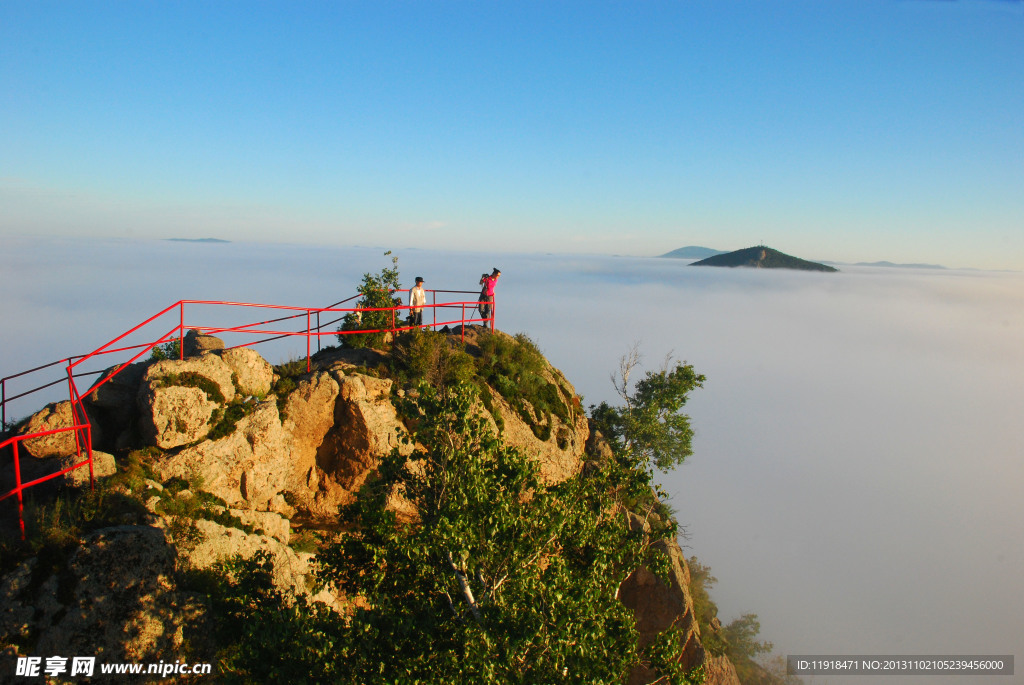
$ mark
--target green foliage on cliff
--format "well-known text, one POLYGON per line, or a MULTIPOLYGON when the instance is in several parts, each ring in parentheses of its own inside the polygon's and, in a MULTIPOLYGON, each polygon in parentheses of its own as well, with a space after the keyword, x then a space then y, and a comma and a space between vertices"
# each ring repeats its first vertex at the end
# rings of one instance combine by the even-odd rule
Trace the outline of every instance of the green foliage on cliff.
POLYGON ((667 675, 667 682, 688 682, 675 660, 681 647, 673 630, 640 653, 632 615, 617 599, 618 585, 640 564, 657 567, 659 555, 640 531, 631 531, 617 503, 650 492, 650 475, 627 460, 612 458, 554 487, 542 484, 535 459, 505 445, 473 410, 476 392, 464 382, 440 391, 425 385, 402 408, 414 419, 416 451, 406 458, 396 450, 380 464, 378 476, 364 487, 355 503, 343 510, 342 522, 356 531, 320 552, 320 578, 364 599, 350 617, 331 620, 322 609, 282 598, 268 581, 266 563, 251 562, 217 595, 217 614, 221 616, 220 640, 228 639, 219 656, 236 682, 310 678, 337 683, 621 683, 630 667, 644 660, 667 675), (396 494, 406 499, 416 513, 401 519, 388 504, 396 494))
POLYGON ((394 379, 403 385, 415 386, 420 381, 438 389, 472 381, 476 373, 472 357, 465 350, 465 346, 457 337, 443 334, 426 329, 417 329, 398 335, 391 348, 389 359, 389 370, 394 379))
POLYGON ((554 415, 569 424, 575 417, 569 391, 561 388, 557 382, 552 383, 544 376, 549 366, 546 360, 532 339, 524 333, 519 333, 511 338, 500 334, 485 334, 479 340, 480 354, 476 361, 477 371, 481 380, 496 390, 514 409, 540 440, 550 439, 551 426, 549 416, 554 415))
POLYGON ((556 416, 566 423, 576 421, 579 404, 568 385, 548 378, 553 373, 546 359, 531 339, 521 332, 512 337, 501 333, 481 332, 476 340, 478 350, 475 356, 468 353, 464 344, 455 336, 427 330, 413 330, 397 336, 390 349, 388 372, 391 377, 405 387, 412 387, 421 381, 440 391, 462 383, 474 384, 483 403, 501 429, 504 422, 494 396, 495 392, 507 402, 540 440, 550 440, 552 428, 551 416, 556 416))

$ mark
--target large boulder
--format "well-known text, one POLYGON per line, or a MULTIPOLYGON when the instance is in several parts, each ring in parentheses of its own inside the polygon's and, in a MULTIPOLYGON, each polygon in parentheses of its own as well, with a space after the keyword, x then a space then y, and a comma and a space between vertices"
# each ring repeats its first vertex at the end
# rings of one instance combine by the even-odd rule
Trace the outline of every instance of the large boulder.
POLYGON ((208 520, 196 520, 195 525, 201 540, 193 545, 181 545, 178 549, 179 555, 188 567, 199 569, 208 569, 223 561, 237 557, 248 560, 260 552, 268 554, 273 562, 273 582, 278 589, 292 596, 305 596, 315 601, 322 601, 337 608, 337 602, 329 591, 316 592, 306 579, 313 573, 309 557, 300 555, 277 539, 267 535, 251 534, 235 528, 230 528, 208 520))
POLYGON ((319 371, 301 381, 286 401, 284 427, 292 436, 293 466, 290 490, 302 507, 317 517, 335 517, 338 505, 352 501, 355 494, 383 456, 396 447, 411 452, 412 446, 401 443, 399 435, 406 432, 391 401, 392 381, 358 373, 343 364, 335 364, 325 371, 319 371))
POLYGON ((202 489, 221 498, 231 507, 265 511, 291 511, 281 493, 285 490, 292 467, 289 436, 282 429, 275 400, 268 400, 260 403, 254 412, 237 422, 235 432, 217 440, 207 440, 156 460, 154 467, 163 481, 175 477, 201 481, 202 489))
MULTIPOLYGON (((75 455, 59 458, 57 470, 62 470, 80 463, 80 465, 64 474, 63 480, 66 485, 74 487, 84 487, 90 485, 90 472, 86 455, 84 453, 81 462, 75 455)), ((116 474, 116 464, 114 456, 108 453, 92 449, 92 474, 94 478, 102 478, 116 474)))
POLYGON ((142 377, 141 382, 143 386, 150 386, 156 384, 175 385, 180 383, 176 379, 190 375, 200 376, 213 382, 217 387, 223 397, 223 401, 230 402, 235 396, 235 389, 232 377, 233 369, 218 356, 210 354, 201 357, 182 360, 175 360, 171 359, 158 361, 147 367, 142 377))
POLYGON ((411 454, 413 447, 399 438, 407 433, 390 398, 393 380, 353 373, 339 378, 339 397, 335 406, 334 429, 328 434, 318 456, 323 469, 333 476, 342 487, 353 493, 357 492, 381 458, 397 447, 405 454, 411 454))
POLYGON ((197 330, 193 329, 187 332, 184 337, 184 346, 183 344, 184 358, 200 356, 207 352, 224 349, 225 346, 223 340, 217 337, 203 334, 197 330))
POLYGON ((326 436, 334 426, 335 405, 339 392, 339 385, 330 372, 317 371, 307 378, 300 380, 296 389, 290 393, 284 403, 283 428, 289 436, 292 453, 288 488, 297 503, 303 508, 327 516, 335 514, 340 497, 336 486, 326 475, 318 462, 318 454, 326 436))
POLYGON ((97 531, 86 538, 61 572, 37 579, 43 571, 33 559, 0 580, 0 642, 15 643, 35 638, 34 655, 87 655, 97 657, 97 663, 157 661, 182 652, 186 627, 202 619, 203 605, 197 596, 178 591, 175 583, 176 555, 160 529, 147 526, 120 526, 97 531))
POLYGON ((139 427, 143 438, 150 444, 163 449, 169 449, 192 443, 205 437, 211 429, 210 421, 219 403, 210 399, 205 391, 200 388, 181 386, 153 386, 145 385, 139 395, 140 415, 139 427))
POLYGON ((151 362, 146 362, 114 366, 105 370, 98 381, 92 386, 83 399, 91 409, 103 410, 120 423, 127 423, 137 411, 137 399, 139 386, 151 362))
POLYGON ((216 355, 205 355, 196 359, 158 361, 147 368, 141 380, 138 392, 139 428, 141 435, 149 444, 168 449, 192 443, 205 437, 211 429, 210 421, 214 412, 222 402, 230 402, 235 395, 231 368, 216 355))
POLYGON ((244 395, 263 396, 270 392, 274 374, 273 367, 256 351, 246 348, 233 348, 213 352, 223 360, 236 376, 239 391, 244 395))
POLYGON ((59 432, 24 440, 19 444, 19 453, 26 455, 39 459, 50 457, 62 457, 77 454, 78 450, 75 433, 71 428, 77 424, 70 400, 49 404, 34 414, 16 431, 16 435, 26 435, 43 432, 64 429, 59 432))

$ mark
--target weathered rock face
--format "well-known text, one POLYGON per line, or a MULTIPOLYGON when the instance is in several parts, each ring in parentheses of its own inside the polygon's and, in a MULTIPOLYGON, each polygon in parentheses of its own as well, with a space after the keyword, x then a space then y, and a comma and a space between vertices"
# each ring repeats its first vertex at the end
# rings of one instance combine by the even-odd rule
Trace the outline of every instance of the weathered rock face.
POLYGON ((223 499, 229 506, 264 511, 291 511, 281 494, 286 488, 292 466, 290 455, 290 439, 281 426, 275 400, 261 402, 255 411, 238 422, 234 432, 219 440, 207 440, 157 460, 154 465, 161 479, 179 477, 188 480, 198 477, 202 482, 203 489, 223 499))
POLYGON ((219 403, 209 399, 203 389, 183 386, 155 387, 145 386, 139 400, 142 411, 139 426, 141 434, 149 443, 162 449, 169 449, 194 442, 206 436, 210 430, 210 420, 219 403))
POLYGON ((229 528, 209 520, 199 520, 195 523, 202 539, 194 547, 179 546, 179 556, 190 568, 201 569, 211 568, 218 562, 238 556, 248 560, 260 552, 268 552, 273 562, 273 583, 281 590, 294 596, 306 596, 316 601, 324 601, 330 605, 335 605, 335 601, 329 590, 314 594, 305 579, 313 572, 308 558, 302 558, 292 549, 275 538, 267 535, 252 534, 233 528, 229 528))
POLYGON ((297 388, 285 400, 283 428, 291 437, 292 454, 291 459, 292 467, 287 487, 296 497, 304 508, 316 510, 320 509, 316 498, 323 500, 321 489, 323 474, 317 459, 317 454, 325 437, 334 425, 335 402, 339 391, 339 386, 330 373, 318 372, 307 379, 300 381, 297 388))
POLYGON ((399 446, 406 455, 412 452, 412 446, 400 442, 399 437, 407 433, 398 416, 390 397, 392 381, 359 374, 351 374, 339 378, 339 396, 335 406, 334 420, 335 430, 330 432, 318 453, 318 461, 324 470, 349 492, 356 493, 380 458, 399 446))
POLYGON ((200 387, 180 384, 187 377, 199 377, 213 384, 227 403, 235 397, 231 368, 216 355, 205 355, 197 359, 175 360, 163 360, 150 365, 143 374, 138 392, 139 430, 143 438, 153 445, 165 450, 200 440, 208 434, 211 427, 210 420, 219 403, 200 387))
POLYGON ((410 452, 413 446, 401 444, 398 436, 406 432, 390 399, 392 381, 355 373, 350 365, 336 364, 327 370, 314 372, 309 378, 302 380, 286 400, 284 428, 292 437, 292 467, 288 487, 291 497, 316 518, 335 517, 338 506, 350 501, 382 457, 397 446, 410 452))
POLYGON ((738 675, 734 666, 728 658, 724 656, 709 656, 704 663, 705 680, 703 685, 741 685, 738 675))
POLYGON ((577 474, 582 467, 586 442, 589 434, 588 421, 581 411, 572 423, 563 423, 555 414, 548 417, 551 424, 551 436, 546 440, 539 439, 534 433, 532 429, 504 399, 496 393, 492 393, 493 401, 500 411, 504 425, 502 435, 507 444, 520 448, 528 453, 537 455, 540 466, 542 480, 548 485, 557 484, 577 474))
POLYGON ((199 356, 206 352, 223 349, 225 347, 223 340, 214 336, 205 335, 196 330, 189 330, 185 335, 183 349, 185 357, 199 356))
POLYGON ((175 553, 160 529, 146 526, 124 526, 100 530, 88 537, 69 561, 66 573, 50 576, 36 587, 31 582, 34 559, 0 580, 0 640, 16 643, 37 636, 34 654, 95 655, 98 663, 156 661, 182 651, 184 627, 201 619, 202 605, 195 595, 177 591, 174 581, 175 553))
MULTIPOLYGON (((623 604, 634 612, 641 647, 651 643, 657 635, 674 626, 681 628, 682 663, 685 669, 689 670, 698 666, 704 661, 705 656, 689 590, 689 574, 683 554, 674 540, 660 540, 653 545, 666 553, 671 561, 671 573, 667 583, 643 567, 635 570, 619 587, 619 597, 623 604)), ((628 681, 632 685, 640 685, 657 681, 661 675, 644 665, 634 668, 628 681)))
MULTIPOLYGON (((77 425, 74 419, 72 406, 69 401, 47 404, 43 409, 30 416, 28 420, 16 433, 21 435, 68 428, 77 425)), ((60 432, 22 441, 19 447, 21 453, 38 459, 57 456, 68 456, 77 453, 75 431, 67 430, 60 432)))
POLYGON ((194 374, 210 380, 216 385, 226 402, 230 402, 235 397, 235 388, 232 379, 233 368, 216 355, 210 354, 195 358, 191 358, 183 360, 163 360, 150 364, 146 369, 141 380, 142 385, 160 385, 155 381, 165 381, 176 376, 180 377, 184 374, 194 374))
POLYGON ((263 396, 270 392, 274 374, 273 367, 255 351, 247 348, 235 348, 218 351, 214 353, 221 358, 236 376, 239 391, 244 395, 263 396))

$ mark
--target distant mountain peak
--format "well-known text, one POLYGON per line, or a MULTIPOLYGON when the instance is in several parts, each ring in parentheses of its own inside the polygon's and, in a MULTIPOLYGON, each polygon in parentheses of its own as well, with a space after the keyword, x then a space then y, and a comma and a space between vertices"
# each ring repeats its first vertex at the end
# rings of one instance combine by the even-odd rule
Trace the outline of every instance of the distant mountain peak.
POLYGON ((766 246, 762 245, 715 255, 694 263, 690 266, 714 266, 760 268, 775 268, 810 271, 835 272, 839 270, 830 266, 797 258, 766 246))
POLYGON ((723 251, 705 247, 697 246, 686 246, 669 252, 659 256, 661 257, 668 258, 695 259, 702 259, 723 253, 723 251))

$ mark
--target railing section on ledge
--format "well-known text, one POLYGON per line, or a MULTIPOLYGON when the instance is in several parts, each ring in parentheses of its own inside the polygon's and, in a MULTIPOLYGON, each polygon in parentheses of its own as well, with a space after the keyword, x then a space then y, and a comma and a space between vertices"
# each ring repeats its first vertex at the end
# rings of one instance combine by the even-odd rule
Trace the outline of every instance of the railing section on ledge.
POLYGON ((477 291, 429 290, 431 302, 421 306, 425 314, 429 312, 431 321, 420 325, 410 325, 407 319, 412 307, 408 305, 380 308, 341 307, 360 296, 356 295, 323 308, 314 308, 220 301, 182 300, 168 307, 88 354, 69 357, 0 379, 0 437, 12 427, 8 422, 8 407, 11 402, 65 382, 68 386, 73 425, 22 435, 10 435, 0 443, 0 477, 10 463, 13 468, 14 487, 0 495, 0 501, 16 497, 21 535, 25 539, 24 506, 23 492, 31 487, 62 476, 72 470, 89 466, 90 487, 94 487, 92 429, 75 381, 114 369, 85 391, 87 396, 114 378, 120 371, 162 345, 177 341, 179 358, 184 358, 184 333, 194 329, 205 335, 266 336, 232 345, 228 348, 250 347, 290 337, 305 337, 307 372, 311 370, 314 338, 319 352, 323 336, 409 331, 418 328, 436 328, 446 326, 461 326, 463 341, 467 324, 495 325, 495 305, 492 300, 487 317, 480 312, 478 299, 444 299, 459 295, 477 295, 477 291), (74 463, 61 470, 26 482, 22 480, 20 445, 26 441, 67 432, 74 433, 76 457, 74 463), (186 318, 186 305, 190 316, 215 314, 220 322, 253 310, 276 310, 288 313, 280 317, 234 325, 201 325, 186 318), (349 314, 361 315, 372 311, 390 312, 390 327, 374 329, 343 330, 331 329, 349 314), (64 365, 64 372, 57 379, 12 395, 7 394, 12 381, 33 378, 64 365), (111 363, 110 355, 131 355, 126 361, 111 363), (101 361, 106 368, 87 370, 88 363, 101 361), (126 345, 140 337, 147 341, 126 345), (168 317, 175 322, 166 328, 168 317))

